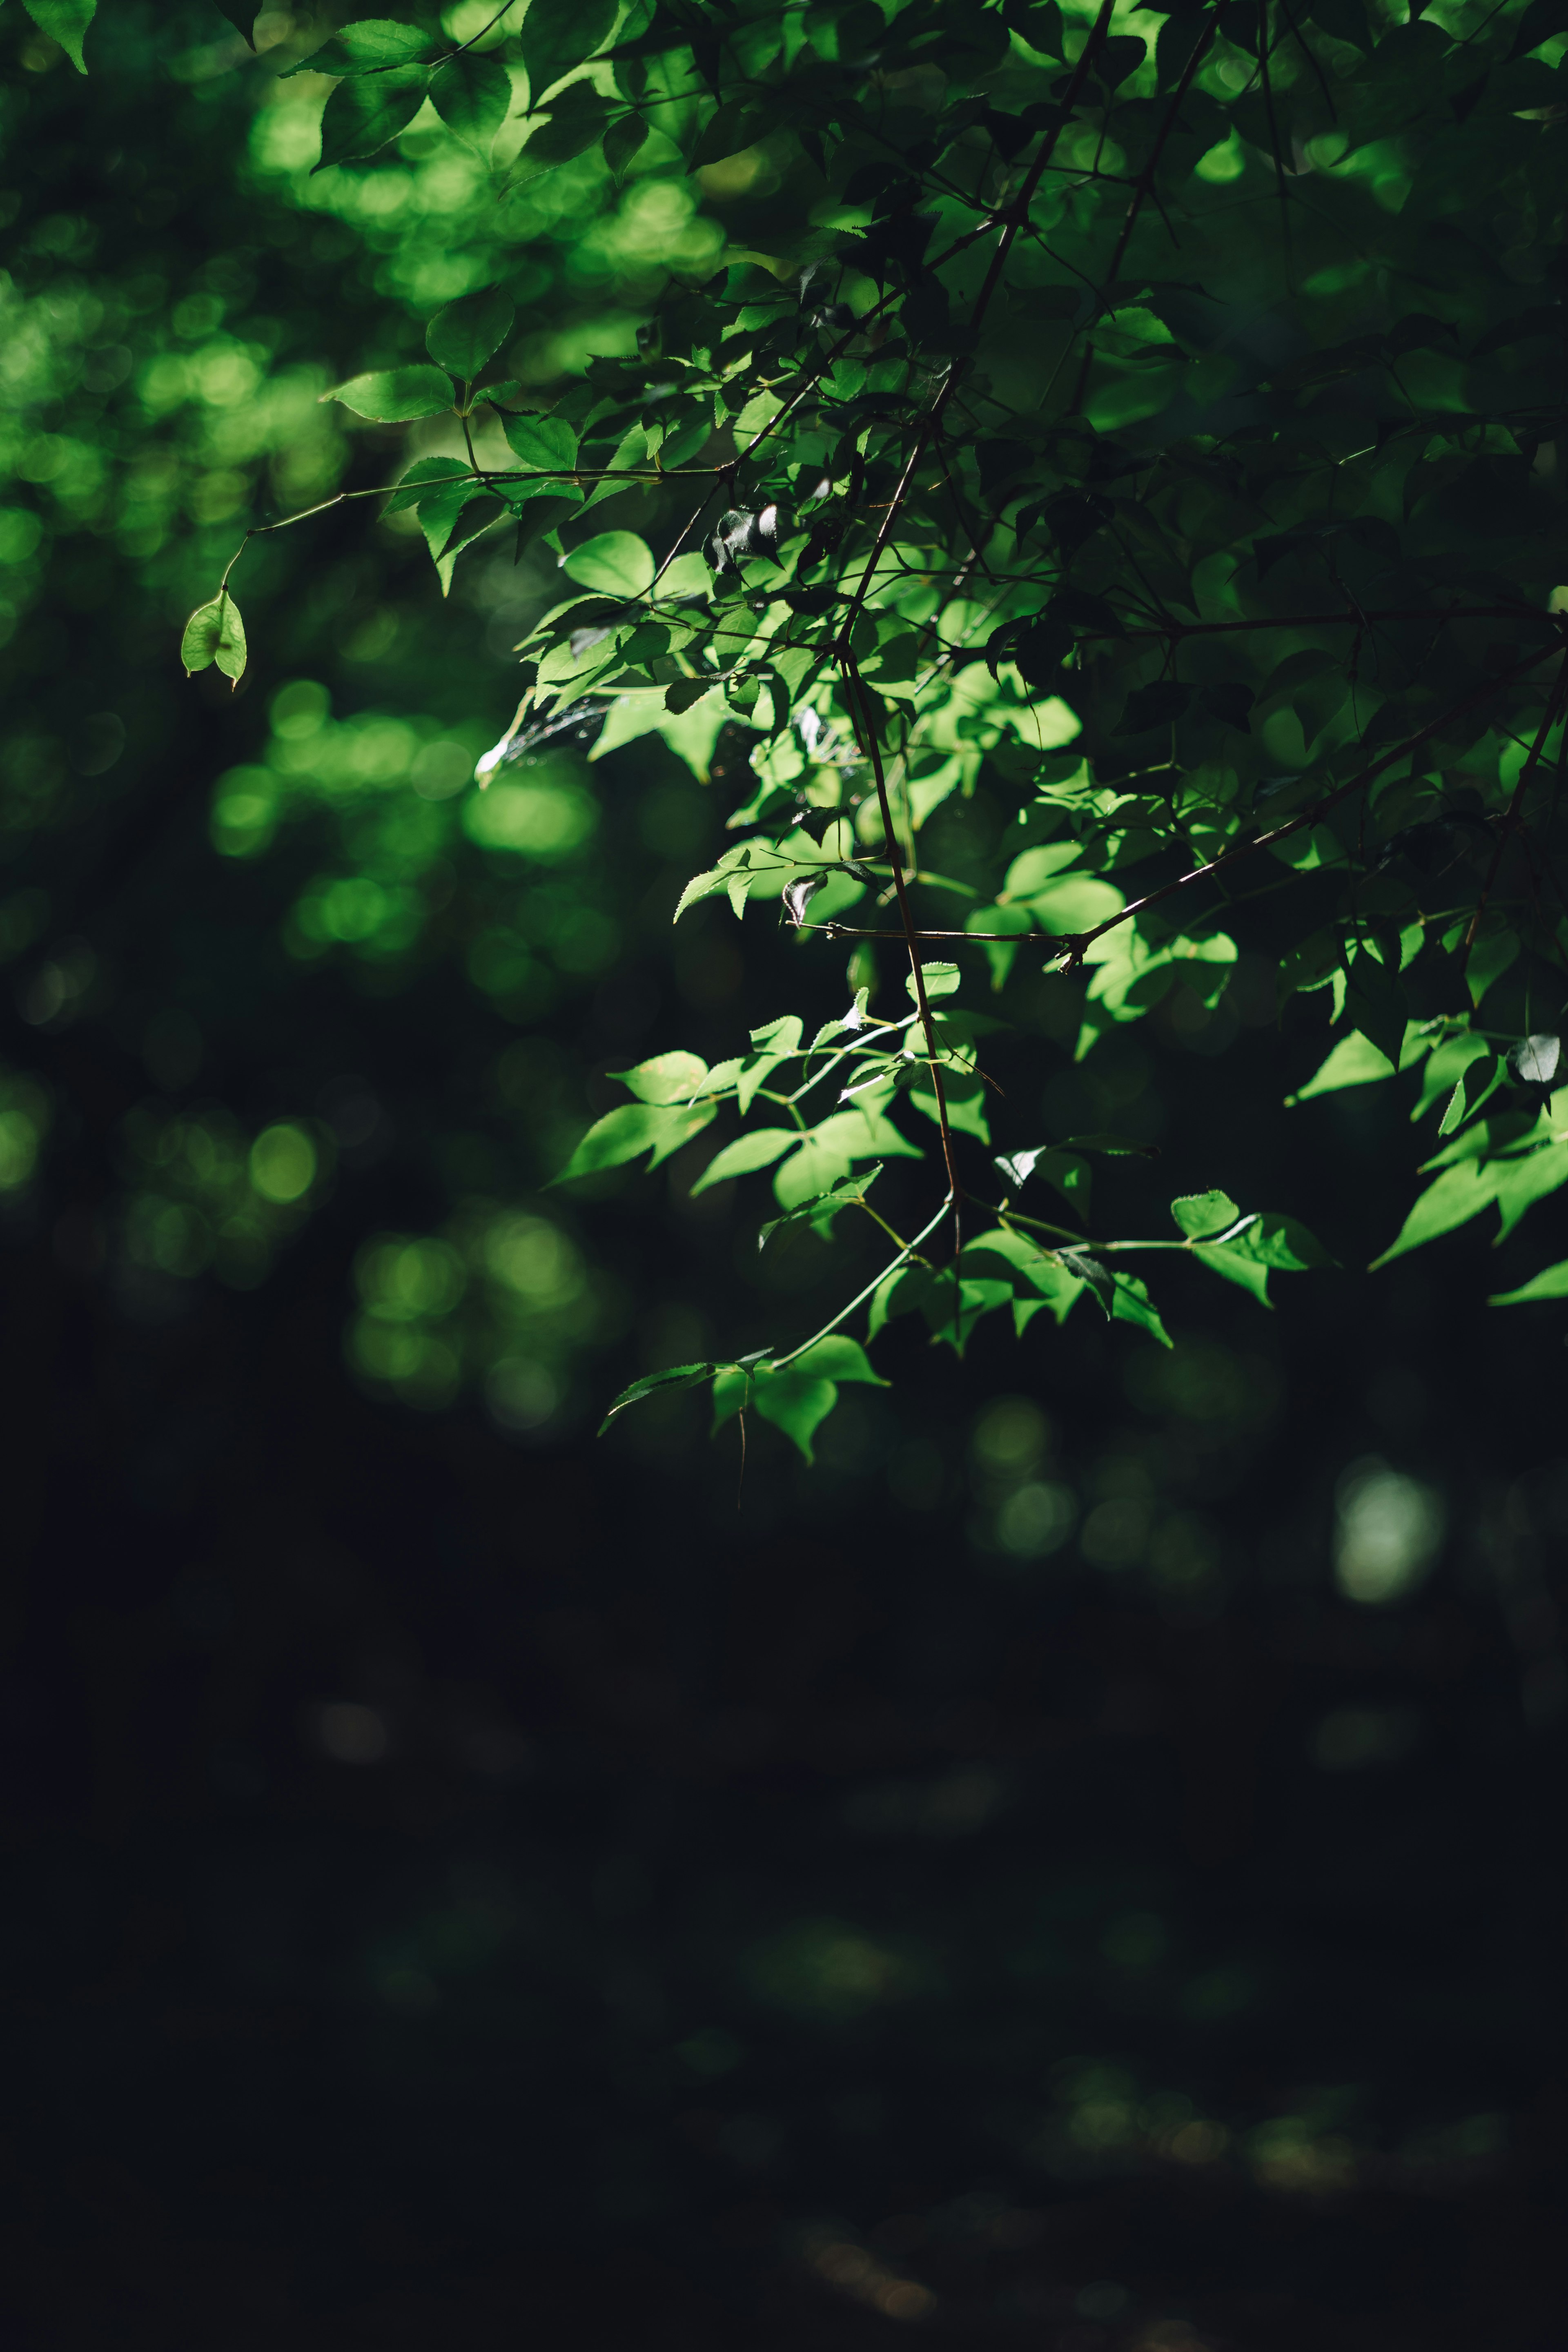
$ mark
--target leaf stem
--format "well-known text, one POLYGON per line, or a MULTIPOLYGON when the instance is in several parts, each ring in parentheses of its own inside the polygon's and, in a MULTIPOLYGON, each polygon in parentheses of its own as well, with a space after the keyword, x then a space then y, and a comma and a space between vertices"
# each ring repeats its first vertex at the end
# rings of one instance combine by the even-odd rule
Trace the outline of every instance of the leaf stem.
POLYGON ((909 1260, 954 1208, 953 1201, 945 1200, 927 1225, 907 1244, 901 1248, 898 1256, 826 1324, 784 1356, 769 1364, 770 1371, 783 1370, 831 1333, 876 1291, 899 1267, 909 1260))

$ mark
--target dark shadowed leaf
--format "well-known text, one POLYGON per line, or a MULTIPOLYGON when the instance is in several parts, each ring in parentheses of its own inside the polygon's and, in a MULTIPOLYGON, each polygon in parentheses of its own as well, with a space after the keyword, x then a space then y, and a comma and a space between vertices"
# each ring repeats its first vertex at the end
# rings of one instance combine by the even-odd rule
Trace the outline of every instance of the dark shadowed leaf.
POLYGON ((374 156, 407 128, 424 102, 428 90, 429 74, 422 65, 340 81, 330 94, 322 118, 321 157, 313 170, 374 156))
POLYGON ((435 314, 426 329, 426 347, 433 360, 459 381, 473 381, 511 332, 515 311, 510 299, 501 289, 493 287, 461 297, 435 314))

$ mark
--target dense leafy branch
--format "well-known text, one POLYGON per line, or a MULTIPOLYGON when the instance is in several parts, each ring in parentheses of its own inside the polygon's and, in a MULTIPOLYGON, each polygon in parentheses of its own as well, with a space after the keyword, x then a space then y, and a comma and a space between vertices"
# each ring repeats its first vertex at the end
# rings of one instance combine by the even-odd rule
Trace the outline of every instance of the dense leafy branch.
MULTIPOLYGON (((1392 1255, 1499 1204, 1501 1234, 1568 1177, 1568 1095, 1554 1092, 1568 913, 1558 887, 1564 696, 1560 459, 1565 393, 1563 57, 1568 28, 1548 1, 1441 0, 1407 18, 1382 0, 1157 0, 1152 42, 1109 1, 788 6, 774 0, 528 0, 456 39, 433 23, 369 18, 269 65, 328 77, 320 169, 390 171, 418 117, 484 158, 499 207, 586 158, 615 186, 766 184, 719 266, 668 269, 630 351, 563 377, 488 376, 512 345, 516 315, 502 269, 430 320, 426 359, 357 375, 328 395, 373 425, 418 428, 398 479, 250 526, 248 539, 367 496, 417 521, 446 591, 464 550, 499 530, 559 566, 568 591, 524 637, 522 700, 479 781, 507 780, 566 729, 611 747, 655 733, 706 778, 720 740, 749 748, 731 844, 679 900, 773 903, 806 956, 853 940, 849 1012, 814 1033, 791 1013, 717 1068, 674 1051, 623 1074, 633 1098, 587 1129, 559 1182, 685 1151, 724 1108, 739 1124, 695 1188, 770 1173, 779 1222, 880 1229, 899 1253, 810 1339, 637 1381, 614 1409, 679 1381, 711 1381, 721 1421, 752 1404, 809 1448, 841 1381, 876 1378, 846 1321, 916 1312, 959 1350, 984 1316, 1064 1318, 1080 1297, 1163 1338, 1159 1315, 1124 1255, 1173 1250, 1266 1298, 1268 1275, 1324 1262, 1304 1226, 1208 1192, 1173 1204, 1179 1241, 1096 1240, 1085 1230, 1092 1167, 1138 1139, 992 1143, 1005 1104, 984 1058, 1016 1025, 1014 987, 1030 967, 1071 997, 1079 1053, 1183 1000, 1220 1006, 1244 954, 1273 971, 1279 1008, 1320 991, 1336 1034, 1297 1100, 1415 1071, 1443 1144, 1392 1255), (909 1115, 935 1131, 942 1201, 906 1219, 867 1197, 879 1169, 923 1159, 909 1115), (878 1017, 875 943, 902 949, 910 1013, 878 1017), (1072 1204, 1074 1226, 1016 1210, 1016 1193, 1044 1181, 1072 1204), (1273 861, 1268 883, 1231 895, 1242 861, 1273 861)), ((186 666, 244 669, 230 567, 185 631, 186 666)), ((1568 1297, 1568 1260, 1510 1297, 1568 1297)))

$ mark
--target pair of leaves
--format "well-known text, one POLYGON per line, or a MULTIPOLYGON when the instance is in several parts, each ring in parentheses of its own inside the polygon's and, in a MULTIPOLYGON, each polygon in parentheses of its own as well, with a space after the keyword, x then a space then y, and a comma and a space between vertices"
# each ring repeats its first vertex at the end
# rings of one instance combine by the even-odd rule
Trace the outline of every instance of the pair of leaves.
POLYGON ((416 422, 450 410, 455 404, 451 377, 466 383, 473 382, 510 335, 515 318, 514 304, 503 289, 491 286, 458 299, 435 314, 426 329, 426 347, 437 365, 416 364, 357 375, 321 395, 321 400, 335 400, 360 415, 379 423, 416 422))
POLYGON ((707 1361, 684 1364, 644 1376, 623 1389, 611 1404, 598 1433, 602 1437, 623 1411, 653 1396, 673 1393, 713 1380, 714 1434, 738 1414, 752 1409, 782 1430, 795 1444, 808 1466, 814 1462, 814 1435, 837 1404, 840 1384, 889 1385, 875 1373, 860 1344, 841 1334, 831 1334, 817 1340, 790 1361, 775 1368, 763 1355, 727 1364, 707 1361))
POLYGON ((840 1333, 822 1338, 789 1363, 776 1368, 763 1360, 752 1369, 739 1365, 721 1369, 713 1381, 714 1434, 737 1414, 752 1408, 792 1439, 808 1467, 814 1461, 813 1444, 816 1431, 835 1407, 841 1383, 889 1385, 874 1371, 860 1344, 840 1333))
POLYGON ((246 635, 240 613, 231 595, 225 590, 216 598, 197 608, 188 619, 182 636, 181 657, 187 677, 214 666, 237 687, 247 661, 246 635))

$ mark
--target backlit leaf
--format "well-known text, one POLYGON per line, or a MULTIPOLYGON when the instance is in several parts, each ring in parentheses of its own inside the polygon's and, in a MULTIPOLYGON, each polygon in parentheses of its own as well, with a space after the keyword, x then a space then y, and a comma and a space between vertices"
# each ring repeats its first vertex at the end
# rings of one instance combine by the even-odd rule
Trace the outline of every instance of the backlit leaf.
POLYGON ((181 658, 188 676, 214 665, 237 685, 246 667, 247 653, 246 635, 239 610, 227 592, 200 607, 188 619, 182 637, 181 658))
POLYGON ((431 416, 451 409, 455 402, 452 383, 439 369, 425 364, 416 364, 356 376, 320 397, 338 401, 359 415, 377 422, 407 422, 431 416))
POLYGON ((646 541, 631 531, 615 530, 593 537, 569 551, 563 568, 582 586, 607 594, 630 598, 644 594, 652 583, 657 566, 646 541))
POLYGON ((706 1128, 717 1112, 714 1103, 676 1108, 637 1103, 617 1108, 594 1124, 581 1140, 567 1165, 551 1182, 558 1184, 621 1166, 648 1154, 648 1167, 655 1167, 706 1128))
POLYGON ((23 0, 29 15, 44 34, 58 43, 81 74, 87 72, 83 45, 96 11, 96 0, 23 0))

